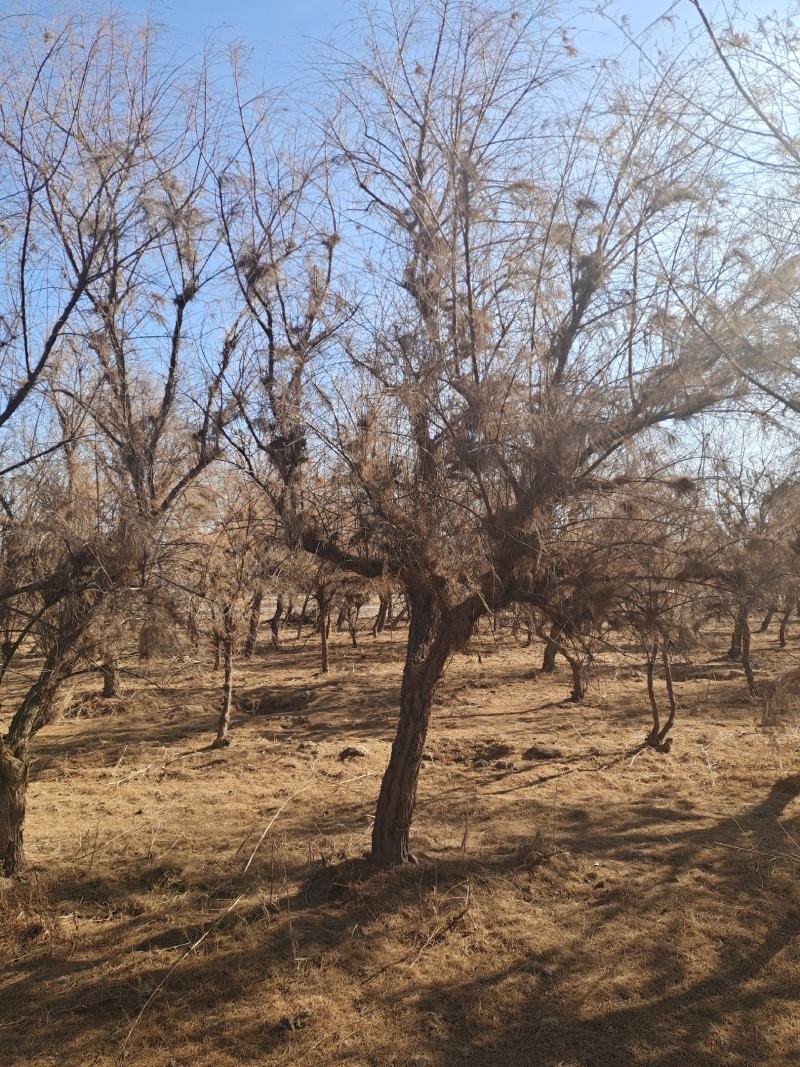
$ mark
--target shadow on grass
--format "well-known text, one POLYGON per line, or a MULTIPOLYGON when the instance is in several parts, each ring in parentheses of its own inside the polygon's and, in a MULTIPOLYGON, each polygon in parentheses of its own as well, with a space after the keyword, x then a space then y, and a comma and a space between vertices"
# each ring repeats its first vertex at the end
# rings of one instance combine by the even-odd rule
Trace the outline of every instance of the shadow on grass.
MULTIPOLYGON (((557 850, 517 835, 479 856, 452 854, 392 872, 376 871, 365 858, 312 858, 283 878, 265 849, 245 874, 241 864, 188 874, 169 863, 127 866, 98 878, 56 877, 48 890, 59 911, 113 911, 113 938, 95 936, 74 959, 63 945, 30 955, 3 976, 2 1062, 32 1063, 58 1045, 64 1063, 89 1063, 93 1054, 117 1055, 135 1016, 167 977, 131 1036, 130 1059, 152 1047, 172 1050, 180 1063, 189 1030, 201 1038, 205 1056, 235 1055, 235 1062, 301 1062, 317 1048, 317 1062, 347 1062, 325 1054, 333 1041, 332 1023, 319 1008, 301 1027, 274 1014, 241 1011, 272 986, 297 995, 335 980, 337 996, 380 1012, 387 1025, 360 1035, 364 1064, 415 1063, 397 1052, 391 1019, 404 1017, 418 1061, 443 1065, 610 1065, 758 1064, 778 1062, 763 1027, 764 1018, 796 1010, 798 990, 791 976, 800 920, 797 908, 772 891, 762 861, 797 872, 787 841, 786 808, 800 796, 800 775, 778 779, 766 795, 728 819, 704 820, 686 805, 612 803, 586 820, 564 820, 557 850), (497 902, 513 889, 557 906, 559 879, 569 886, 584 918, 573 928, 548 918, 559 937, 538 951, 532 910, 531 940, 508 944, 497 902), (698 975, 675 949, 692 908, 692 895, 752 916, 751 928, 738 939, 721 939, 712 962, 698 975), (630 946, 618 933, 634 929, 642 961, 639 987, 584 1002, 587 984, 624 971, 630 946), (633 857, 638 860, 636 886, 591 874, 596 863, 609 870, 633 857), (136 912, 142 898, 155 899, 165 913, 136 912), (186 915, 169 922, 178 899, 186 915), (697 883, 692 891, 681 888, 690 875, 697 883), (492 937, 505 947, 493 954, 492 937)), ((328 812, 330 824, 352 819, 352 805, 342 804, 328 812)), ((291 828, 293 836, 320 832, 311 818, 291 828)))

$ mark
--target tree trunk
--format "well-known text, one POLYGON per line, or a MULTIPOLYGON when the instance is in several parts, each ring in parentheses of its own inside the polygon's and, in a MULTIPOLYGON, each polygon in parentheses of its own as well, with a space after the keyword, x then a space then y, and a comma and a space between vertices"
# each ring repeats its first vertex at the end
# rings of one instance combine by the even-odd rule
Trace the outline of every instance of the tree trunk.
POLYGON ((193 597, 190 602, 187 618, 186 627, 189 638, 193 646, 197 646, 199 642, 200 636, 197 618, 199 608, 197 599, 193 597))
POLYGON ((646 744, 658 748, 660 728, 660 715, 654 685, 654 670, 659 647, 659 640, 656 636, 647 657, 647 670, 646 674, 648 695, 653 719, 653 727, 646 740, 646 744))
POLYGON ((28 758, 15 755, 12 746, 0 739, 0 871, 6 878, 22 873, 25 867, 25 859, 23 843, 23 832, 26 804, 26 796, 28 776, 28 758))
POLYGON ((330 612, 329 601, 324 591, 320 589, 316 592, 315 596, 318 606, 318 626, 320 635, 321 653, 321 673, 329 673, 329 664, 328 641, 330 625, 330 612))
POLYGON ((676 710, 676 704, 674 694, 673 681, 668 648, 665 642, 662 648, 662 661, 665 673, 665 680, 670 710, 667 721, 658 733, 658 741, 664 750, 668 751, 672 741, 665 743, 665 739, 672 727, 674 721, 676 710))
POLYGON ((746 610, 742 607, 737 622, 741 636, 741 657, 748 688, 751 694, 755 694, 757 690, 754 674, 750 658, 750 643, 751 635, 746 610))
POLYGON ((16 650, 15 642, 9 636, 4 639, 0 645, 0 660, 2 661, 3 673, 10 663, 16 650))
POLYGON ((217 724, 217 735, 214 739, 211 748, 224 748, 231 743, 227 733, 230 726, 230 712, 234 702, 234 622, 233 609, 226 607, 223 615, 225 630, 221 640, 223 664, 225 672, 222 684, 222 706, 220 710, 220 717, 217 724))
POLYGON ((116 658, 110 657, 105 660, 101 667, 101 673, 103 681, 103 686, 101 696, 104 698, 116 698, 120 696, 120 684, 119 665, 116 658))
POLYGON ((759 628, 759 633, 763 633, 767 632, 771 621, 775 611, 776 610, 774 606, 770 606, 767 611, 765 616, 759 628))
POLYGON ((544 673, 553 673, 555 670, 556 657, 559 650, 559 646, 557 642, 557 638, 560 634, 561 630, 556 623, 553 623, 545 646, 541 671, 544 673))
POLYGON ((787 633, 787 629, 794 605, 789 605, 785 610, 781 620, 779 632, 779 648, 786 648, 787 633))
POLYGON ((348 625, 348 630, 350 635, 353 649, 358 647, 357 638, 357 626, 360 613, 360 607, 356 605, 350 608, 347 619, 348 625))
POLYGON ((373 637, 384 630, 386 622, 390 597, 386 596, 379 596, 379 608, 375 618, 371 632, 373 637))
POLYGON ((742 658, 742 639, 741 620, 737 616, 732 636, 731 645, 727 654, 727 658, 733 660, 738 660, 742 658))
POLYGON ((398 615, 393 619, 392 626, 399 625, 410 620, 410 611, 408 599, 406 596, 404 605, 398 615))
POLYGON ((406 661, 401 685, 399 722, 388 765, 382 781, 372 833, 372 858, 382 866, 393 866, 414 858, 409 848, 409 837, 415 802, 418 777, 436 688, 450 653, 468 638, 475 621, 462 618, 458 624, 462 632, 444 612, 433 594, 416 596, 410 606, 410 621, 406 661))
POLYGON ((572 678, 573 682, 572 689, 569 699, 575 703, 579 703, 584 699, 585 693, 585 685, 581 663, 579 659, 571 656, 566 656, 572 671, 572 678))
POLYGON ((62 682, 72 671, 76 657, 75 645, 90 623, 94 610, 92 604, 82 604, 74 611, 68 628, 61 632, 51 647, 37 679, 30 687, 11 721, 5 738, 0 740, 0 869, 4 875, 9 877, 20 872, 24 866, 23 832, 28 776, 28 747, 31 738, 51 720, 57 691, 62 682))
POLYGON ((336 632, 341 632, 346 621, 347 621, 349 613, 349 604, 345 601, 340 607, 336 622, 336 632))
POLYGON ((248 635, 245 644, 244 655, 247 660, 252 658, 255 650, 260 622, 262 601, 263 601, 263 590, 257 590, 253 595, 251 602, 248 629, 248 635))
MULTIPOLYGON (((275 611, 270 620, 271 642, 271 646, 275 649, 279 648, 280 640, 280 623, 284 613, 284 602, 282 594, 279 594, 276 599, 276 606, 275 611)), ((289 609, 286 614, 288 620, 289 609)))

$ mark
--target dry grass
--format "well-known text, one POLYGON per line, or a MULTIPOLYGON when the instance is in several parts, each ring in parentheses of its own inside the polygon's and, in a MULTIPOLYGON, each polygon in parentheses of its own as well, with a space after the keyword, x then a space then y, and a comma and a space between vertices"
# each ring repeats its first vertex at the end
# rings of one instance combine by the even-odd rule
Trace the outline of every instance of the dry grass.
MULTIPOLYGON (((532 677, 537 652, 500 643, 454 661, 445 679, 421 779, 414 839, 421 865, 385 874, 365 863, 371 815, 393 730, 403 646, 399 633, 349 650, 343 637, 334 640, 332 676, 316 676, 316 650, 291 643, 279 654, 264 650, 240 675, 240 705, 230 750, 210 751, 217 681, 209 671, 187 682, 165 664, 155 686, 129 680, 129 695, 103 716, 75 690, 82 711, 40 735, 29 801, 28 848, 33 873, 0 891, 0 1063, 86 1067, 120 1063, 153 1067, 306 1064, 556 1067, 787 1064, 800 1062, 800 940, 800 736, 792 720, 767 731, 740 678, 679 682, 680 710, 673 753, 634 752, 649 726, 644 684, 601 665, 585 707, 566 704, 568 674, 532 677), (560 759, 523 761, 520 754, 536 742, 558 747, 560 759), (363 757, 337 759, 347 745, 363 750, 363 757)), ((755 639, 754 660, 771 677, 795 665, 798 645, 779 653, 770 634, 755 639)))

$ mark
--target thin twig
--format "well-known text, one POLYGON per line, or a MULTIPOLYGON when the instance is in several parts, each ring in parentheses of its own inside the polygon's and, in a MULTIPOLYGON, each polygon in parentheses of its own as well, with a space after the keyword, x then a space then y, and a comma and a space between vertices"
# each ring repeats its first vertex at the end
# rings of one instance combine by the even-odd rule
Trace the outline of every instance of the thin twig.
POLYGON ((748 853, 772 860, 781 858, 793 860, 795 862, 800 862, 800 854, 791 854, 782 852, 772 853, 767 853, 752 847, 748 848, 718 841, 713 843, 720 847, 736 850, 742 852, 748 853))
POLYGON ((287 798, 277 809, 262 833, 243 869, 243 873, 246 873, 251 865, 254 858, 264 840, 280 814, 290 802, 303 792, 312 782, 315 776, 313 775, 306 779, 302 786, 287 798))

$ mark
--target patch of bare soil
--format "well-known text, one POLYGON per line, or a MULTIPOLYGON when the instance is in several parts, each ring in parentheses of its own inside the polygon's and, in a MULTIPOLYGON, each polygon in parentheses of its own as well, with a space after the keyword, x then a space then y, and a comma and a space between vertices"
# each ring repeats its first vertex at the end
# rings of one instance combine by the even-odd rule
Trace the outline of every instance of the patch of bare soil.
MULTIPOLYGON (((675 743, 669 756, 640 748, 650 720, 640 666, 598 661, 585 705, 567 704, 569 674, 533 675, 541 651, 492 640, 482 654, 457 658, 444 681, 422 770, 413 840, 420 864, 392 872, 375 871, 365 859, 374 804, 392 738, 402 658, 402 636, 397 633, 348 649, 345 635, 333 639, 331 676, 318 677, 315 650, 299 645, 260 653, 241 669, 231 748, 211 752, 218 678, 209 671, 183 683, 153 674, 106 708, 86 696, 97 678, 70 695, 90 712, 62 719, 39 737, 26 825, 31 874, 0 889, 0 1064, 96 1067, 122 1063, 144 1067, 271 1065, 587 1067, 790 1064, 800 1063, 800 731, 790 714, 766 730, 741 678, 716 661, 680 672, 675 743)), ((797 642, 781 652, 770 634, 754 638, 754 658, 762 677, 773 677, 797 664, 797 642)))

